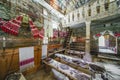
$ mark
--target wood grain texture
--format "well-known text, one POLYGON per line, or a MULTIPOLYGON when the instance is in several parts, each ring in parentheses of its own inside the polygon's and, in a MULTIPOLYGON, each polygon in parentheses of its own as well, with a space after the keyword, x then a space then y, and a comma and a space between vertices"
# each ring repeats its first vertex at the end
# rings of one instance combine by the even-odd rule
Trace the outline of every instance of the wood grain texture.
MULTIPOLYGON (((19 48, 22 48, 20 47, 18 48, 16 48, 6 49, 3 57, 1 53, 0 55, 0 80, 5 80, 2 78, 4 78, 6 74, 13 72, 15 72, 19 71, 19 48)), ((26 74, 30 74, 37 71, 40 67, 41 65, 40 66, 41 60, 41 46, 34 46, 34 67, 24 72, 23 74, 28 75, 26 74)), ((1 50, 0 50, 0 53, 4 52, 1 50)))

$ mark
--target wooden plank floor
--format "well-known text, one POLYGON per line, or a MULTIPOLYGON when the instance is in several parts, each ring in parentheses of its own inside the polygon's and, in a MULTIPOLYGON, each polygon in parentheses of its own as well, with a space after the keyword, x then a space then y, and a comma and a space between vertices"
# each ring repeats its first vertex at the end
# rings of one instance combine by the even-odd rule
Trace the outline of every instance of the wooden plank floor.
POLYGON ((54 77, 53 73, 51 72, 53 71, 46 71, 43 69, 41 70, 40 70, 35 73, 25 76, 26 80, 56 80, 54 77))

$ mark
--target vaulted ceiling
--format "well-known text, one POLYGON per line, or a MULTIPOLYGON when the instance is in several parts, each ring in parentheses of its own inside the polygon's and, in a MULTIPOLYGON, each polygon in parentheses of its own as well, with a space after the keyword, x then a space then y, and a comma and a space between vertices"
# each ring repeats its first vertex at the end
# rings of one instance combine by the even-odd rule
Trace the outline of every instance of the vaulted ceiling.
POLYGON ((92 0, 44 0, 49 4, 55 9, 64 14, 68 14, 67 13, 72 11, 78 8, 86 3, 90 2, 88 1, 94 1, 92 0))

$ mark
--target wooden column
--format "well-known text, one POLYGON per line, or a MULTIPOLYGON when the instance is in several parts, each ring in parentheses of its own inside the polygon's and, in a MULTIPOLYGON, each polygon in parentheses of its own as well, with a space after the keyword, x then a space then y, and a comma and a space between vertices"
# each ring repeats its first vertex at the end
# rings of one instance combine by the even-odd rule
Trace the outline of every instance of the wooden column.
POLYGON ((85 54, 84 59, 91 62, 92 61, 90 53, 90 27, 91 21, 87 21, 85 22, 86 26, 86 37, 85 50, 86 53, 85 54))

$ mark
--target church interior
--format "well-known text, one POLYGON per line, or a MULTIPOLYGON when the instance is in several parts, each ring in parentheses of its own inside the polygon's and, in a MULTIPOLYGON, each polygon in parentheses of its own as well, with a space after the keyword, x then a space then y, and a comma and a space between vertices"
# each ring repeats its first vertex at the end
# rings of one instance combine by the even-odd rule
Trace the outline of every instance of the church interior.
POLYGON ((120 80, 120 0, 0 0, 0 80, 120 80))

